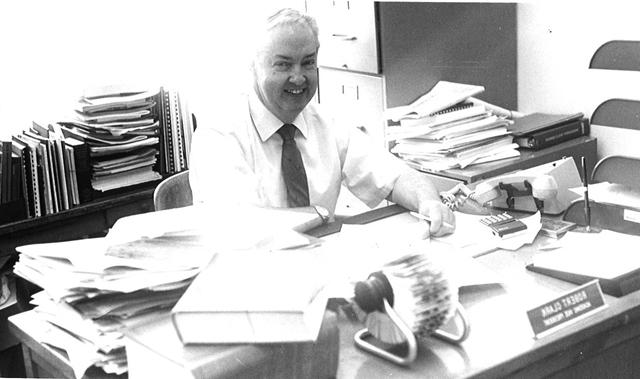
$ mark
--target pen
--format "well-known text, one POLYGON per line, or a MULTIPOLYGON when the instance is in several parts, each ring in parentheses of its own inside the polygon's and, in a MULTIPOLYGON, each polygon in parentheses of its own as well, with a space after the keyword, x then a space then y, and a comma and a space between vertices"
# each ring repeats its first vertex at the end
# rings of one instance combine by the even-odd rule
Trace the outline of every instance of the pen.
MULTIPOLYGON (((410 212, 411 215, 419 219, 426 221, 430 223, 431 221, 431 219, 429 217, 416 212, 410 212)), ((445 221, 444 220, 442 224, 447 227, 453 229, 454 227, 453 225, 445 221)))
POLYGON ((583 180, 584 202, 584 207, 586 227, 586 231, 589 232, 590 230, 591 217, 589 201, 588 188, 588 180, 587 173, 586 158, 582 155, 581 160, 583 175, 583 180))

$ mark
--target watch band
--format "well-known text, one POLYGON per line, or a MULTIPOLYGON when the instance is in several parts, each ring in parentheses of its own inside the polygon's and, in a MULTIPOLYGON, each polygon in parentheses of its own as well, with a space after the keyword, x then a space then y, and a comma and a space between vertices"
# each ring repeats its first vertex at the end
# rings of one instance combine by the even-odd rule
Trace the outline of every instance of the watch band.
POLYGON ((325 224, 329 222, 329 217, 330 219, 329 213, 327 209, 321 206, 317 205, 313 205, 313 207, 316 212, 321 219, 323 224, 325 224))

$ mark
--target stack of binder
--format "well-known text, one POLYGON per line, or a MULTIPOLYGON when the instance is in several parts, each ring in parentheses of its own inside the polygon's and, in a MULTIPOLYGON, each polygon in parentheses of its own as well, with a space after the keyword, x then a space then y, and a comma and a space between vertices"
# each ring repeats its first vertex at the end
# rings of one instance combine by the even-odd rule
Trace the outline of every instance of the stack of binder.
POLYGON ((398 108, 389 114, 396 116, 397 125, 387 128, 387 139, 396 143, 391 150, 413 167, 426 171, 440 171, 452 168, 462 168, 475 164, 519 156, 518 146, 514 144, 508 128, 512 121, 496 114, 483 104, 474 103, 471 96, 484 91, 483 87, 452 83, 448 83, 446 87, 435 87, 420 99, 426 99, 416 105, 418 111, 411 111, 413 107, 410 104, 409 109, 399 108, 406 112, 398 118, 398 108))

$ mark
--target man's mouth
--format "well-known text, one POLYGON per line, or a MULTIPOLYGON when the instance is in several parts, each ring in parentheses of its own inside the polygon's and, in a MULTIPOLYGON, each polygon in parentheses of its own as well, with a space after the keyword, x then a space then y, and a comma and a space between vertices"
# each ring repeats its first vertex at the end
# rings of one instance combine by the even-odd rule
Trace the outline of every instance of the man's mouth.
POLYGON ((303 93, 304 91, 304 89, 285 89, 285 92, 294 95, 299 95, 303 93))

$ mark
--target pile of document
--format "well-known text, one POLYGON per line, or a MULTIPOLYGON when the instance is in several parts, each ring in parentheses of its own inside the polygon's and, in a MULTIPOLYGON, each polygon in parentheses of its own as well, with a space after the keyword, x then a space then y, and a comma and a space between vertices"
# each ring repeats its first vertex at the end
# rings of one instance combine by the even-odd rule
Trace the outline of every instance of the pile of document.
POLYGON ((141 91, 121 92, 114 90, 103 89, 85 93, 80 99, 76 107, 74 117, 68 122, 64 123, 65 133, 81 141, 86 140, 89 146, 92 170, 91 184, 94 190, 105 191, 160 179, 160 173, 154 170, 159 152, 159 123, 154 110, 158 91, 141 91))
POLYGON ((204 245, 200 237, 186 232, 122 242, 110 237, 61 242, 27 245, 16 248, 20 253, 19 260, 13 269, 16 274, 44 289, 32 297, 34 318, 43 334, 37 337, 40 341, 65 351, 77 377, 81 377, 88 368, 95 365, 110 373, 120 374, 127 371, 124 331, 133 326, 148 322, 168 312, 182 295, 195 276, 212 258, 213 250, 204 245))
MULTIPOLYGON (((15 248, 20 254, 13 273, 44 289, 32 297, 34 317, 26 317, 31 325, 30 332, 39 331, 36 340, 65 351, 77 377, 81 377, 94 364, 110 374, 127 372, 124 331, 168 315, 196 276, 221 252, 274 251, 285 249, 310 248, 319 244, 320 240, 295 231, 314 226, 309 221, 321 222, 316 214, 286 209, 270 209, 222 205, 214 208, 193 206, 139 214, 120 218, 113 226, 106 237, 27 245, 15 248)), ((243 284, 249 279, 242 271, 234 280, 243 284)), ((234 291, 232 286, 216 289, 220 291, 234 291)), ((265 267, 258 265, 254 269, 259 270, 265 267)))
POLYGON ((410 105, 389 109, 387 116, 397 125, 387 127, 387 140, 396 142, 391 151, 402 158, 413 167, 426 171, 439 171, 454 168, 464 168, 471 165, 519 156, 518 145, 513 143, 513 139, 507 128, 512 121, 502 115, 498 115, 488 104, 475 100, 473 96, 483 91, 485 87, 447 82, 440 81, 433 89, 410 105))

